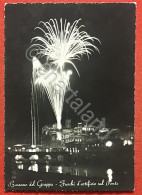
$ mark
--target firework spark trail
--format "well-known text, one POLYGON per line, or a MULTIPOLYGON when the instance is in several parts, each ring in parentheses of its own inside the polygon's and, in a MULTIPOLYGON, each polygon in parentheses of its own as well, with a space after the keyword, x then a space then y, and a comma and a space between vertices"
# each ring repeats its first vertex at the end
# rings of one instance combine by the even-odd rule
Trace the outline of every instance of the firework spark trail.
POLYGON ((39 121, 38 114, 38 104, 37 87, 41 93, 41 98, 46 93, 48 97, 56 117, 57 123, 57 128, 60 129, 62 128, 61 123, 62 113, 65 93, 70 84, 69 85, 70 76, 69 72, 64 70, 66 64, 69 64, 73 66, 79 75, 79 73, 73 61, 77 59, 80 60, 82 55, 86 54, 89 59, 89 55, 95 50, 99 52, 98 48, 94 44, 94 40, 100 41, 96 37, 92 37, 82 30, 83 25, 79 26, 78 24, 80 20, 75 20, 72 25, 65 20, 60 19, 60 26, 56 19, 50 19, 49 22, 40 22, 38 27, 35 28, 38 29, 43 33, 43 37, 41 36, 37 36, 32 39, 33 45, 32 43, 31 48, 39 46, 38 56, 46 56, 46 67, 41 64, 37 58, 33 58, 33 69, 32 96, 36 98, 32 98, 32 113, 33 129, 36 128, 36 118, 35 113, 39 121), (51 82, 50 79, 52 80, 55 78, 48 78, 48 74, 53 71, 57 77, 54 82, 51 82), (57 87, 60 81, 62 81, 64 85, 62 87, 58 87, 58 90, 54 88, 57 87), (43 74, 40 73, 42 69, 43 74))
MULTIPOLYGON (((40 62, 35 56, 33 59, 33 66, 32 93, 32 123, 34 135, 33 140, 36 140, 36 129, 39 133, 39 125, 38 106, 38 98, 40 95, 40 98, 44 99, 45 93, 46 93, 53 109, 57 121, 57 125, 58 129, 61 129, 61 120, 62 112, 63 108, 64 98, 66 91, 69 86, 69 80, 71 72, 69 71, 65 72, 64 70, 62 74, 60 74, 55 70, 50 70, 46 71, 40 62), (56 76, 58 78, 53 78, 56 76), (60 82, 60 86, 59 84, 60 82), (38 91, 38 95, 37 93, 38 91), (36 119, 37 117, 37 121, 36 119)), ((32 142, 34 142, 33 145, 35 145, 35 141, 32 142)))
POLYGON ((39 117, 38 102, 38 95, 37 86, 36 88, 35 83, 38 77, 38 72, 40 67, 38 63, 34 63, 34 62, 36 59, 37 58, 33 58, 33 65, 32 78, 31 82, 32 90, 31 99, 32 97, 31 102, 31 110, 32 126, 32 145, 36 145, 37 139, 36 134, 37 136, 36 129, 38 132, 38 138, 39 136, 39 117))

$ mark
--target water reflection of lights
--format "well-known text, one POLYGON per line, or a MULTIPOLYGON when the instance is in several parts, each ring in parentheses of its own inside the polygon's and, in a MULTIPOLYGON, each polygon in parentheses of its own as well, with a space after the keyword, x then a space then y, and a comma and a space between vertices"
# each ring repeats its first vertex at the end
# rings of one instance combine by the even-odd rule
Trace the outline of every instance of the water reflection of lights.
MULTIPOLYGON (((98 174, 94 168, 94 170, 90 167, 78 167, 77 163, 74 163, 72 167, 71 165, 70 167, 62 165, 58 166, 53 166, 48 164, 40 166, 42 165, 40 164, 38 165, 36 161, 32 163, 32 164, 27 167, 27 165, 23 165, 23 163, 19 164, 16 165, 17 168, 23 170, 21 169, 25 170, 23 169, 30 171, 36 172, 40 171, 48 173, 54 173, 63 174, 63 173, 65 174, 70 173, 68 174, 79 176, 92 177, 96 174, 98 174)), ((113 173, 111 169, 108 169, 107 172, 107 176, 109 182, 110 180, 110 183, 113 179, 113 173)), ((19 163, 19 161, 17 162, 19 163)))
POLYGON ((64 163, 64 156, 60 154, 60 155, 57 156, 58 162, 62 163, 63 161, 64 163))
POLYGON ((49 166, 47 165, 46 165, 46 172, 50 171, 49 170, 49 166))
POLYGON ((87 178, 88 174, 88 171, 86 170, 84 170, 85 175, 87 178))
POLYGON ((33 164, 27 169, 33 171, 38 172, 38 164, 36 163, 34 164, 33 164))
POLYGON ((31 155, 29 158, 29 160, 38 160, 39 159, 38 155, 34 154, 36 155, 31 155))
POLYGON ((70 153, 72 156, 72 151, 71 147, 69 151, 70 153))
POLYGON ((17 168, 23 170, 24 168, 23 164, 19 164, 18 163, 17 168))
POLYGON ((22 164, 22 161, 17 160, 19 161, 17 161, 16 159, 15 163, 18 164, 22 164))
POLYGON ((123 144, 124 146, 127 145, 127 140, 124 140, 123 144))
POLYGON ((45 159, 47 163, 48 162, 51 160, 51 156, 49 155, 45 155, 44 157, 44 161, 45 159))
POLYGON ((16 155, 15 158, 15 160, 24 160, 24 157, 21 155, 16 155))
POLYGON ((59 166, 57 170, 59 173, 62 173, 62 166, 59 166))
POLYGON ((107 147, 111 147, 112 145, 112 141, 107 141, 106 144, 107 147))
POLYGON ((127 141, 128 145, 132 145, 132 141, 129 140, 127 141))
POLYGON ((113 172, 112 169, 108 169, 107 171, 108 179, 109 182, 112 182, 113 176, 112 177, 113 172))
POLYGON ((132 141, 130 140, 125 140, 124 139, 123 146, 128 145, 132 145, 132 141))
POLYGON ((78 175, 76 176, 81 175, 79 173, 79 169, 77 168, 75 168, 75 175, 78 175))

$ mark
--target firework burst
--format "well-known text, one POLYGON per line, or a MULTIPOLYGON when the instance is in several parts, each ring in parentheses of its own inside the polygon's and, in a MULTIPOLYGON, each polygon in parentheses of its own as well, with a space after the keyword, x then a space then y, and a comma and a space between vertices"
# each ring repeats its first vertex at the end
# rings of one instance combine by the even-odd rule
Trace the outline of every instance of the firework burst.
POLYGON ((60 19, 60 25, 58 25, 58 23, 56 19, 50 19, 49 22, 40 22, 38 27, 35 28, 38 29, 43 32, 44 37, 38 36, 35 37, 31 40, 35 42, 32 46, 37 46, 41 49, 39 49, 39 54, 47 57, 47 61, 49 60, 51 64, 52 65, 56 67, 58 71, 62 72, 64 69, 65 64, 71 64, 76 70, 78 74, 79 74, 78 70, 73 62, 73 60, 77 59, 81 59, 82 55, 86 54, 89 58, 89 56, 94 50, 94 49, 98 51, 99 52, 98 48, 94 45, 94 40, 96 40, 100 42, 96 37, 92 37, 89 35, 84 31, 81 29, 85 26, 84 25, 78 26, 78 24, 81 19, 77 20, 76 19, 72 25, 66 20, 65 19, 64 23, 62 19, 60 19))
MULTIPOLYGON (((73 66, 79 75, 78 69, 77 68, 73 61, 77 59, 81 60, 82 55, 87 55, 88 57, 95 50, 99 52, 98 48, 94 44, 94 40, 100 41, 96 37, 92 37, 82 30, 84 26, 79 24, 80 19, 75 21, 71 24, 65 20, 60 19, 60 23, 58 24, 57 19, 50 19, 49 22, 40 22, 38 27, 35 28, 43 32, 43 36, 37 36, 32 39, 32 43, 31 47, 39 47, 37 55, 46 57, 46 65, 42 65, 37 58, 33 58, 33 63, 32 94, 33 98, 32 107, 33 112, 32 113, 32 118, 33 124, 37 123, 36 122, 35 115, 35 104, 38 108, 37 95, 37 89, 38 87, 42 93, 42 97, 44 93, 46 93, 50 102, 56 117, 57 123, 57 128, 60 129, 62 128, 61 124, 62 112, 65 94, 69 86, 70 74, 70 70, 65 71, 65 65, 69 64, 73 66), (50 82, 54 78, 46 76, 53 72, 55 73, 52 76, 56 73, 56 79, 54 82, 50 82), (55 88, 61 80, 63 84, 62 87, 55 88), (40 73, 42 69, 42 74, 40 73)), ((34 129, 36 129, 35 125, 34 125, 34 129)))

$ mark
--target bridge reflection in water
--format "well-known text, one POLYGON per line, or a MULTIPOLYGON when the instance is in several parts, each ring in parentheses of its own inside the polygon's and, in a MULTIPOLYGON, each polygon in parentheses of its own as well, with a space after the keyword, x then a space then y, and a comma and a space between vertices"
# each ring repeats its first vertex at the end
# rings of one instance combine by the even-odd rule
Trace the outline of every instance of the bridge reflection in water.
MULTIPOLYGON (((92 177, 95 175, 100 176, 106 178, 107 176, 107 169, 104 168, 100 170, 102 171, 96 169, 93 167, 89 166, 85 166, 81 165, 79 166, 75 164, 73 166, 57 165, 59 166, 55 165, 55 166, 47 164, 39 164, 35 161, 31 161, 30 164, 25 164, 21 161, 16 161, 17 167, 15 167, 16 169, 28 171, 43 172, 52 173, 67 174, 79 176, 92 177), (103 172, 103 176, 102 174, 103 172)), ((108 177, 112 177, 113 173, 113 170, 112 173, 108 174, 108 177)))
POLYGON ((132 146, 124 146, 117 149, 118 150, 101 151, 99 154, 96 150, 91 151, 87 150, 81 151, 80 148, 75 147, 71 150, 69 147, 68 150, 52 151, 50 149, 43 151, 38 151, 34 150, 28 151, 15 151, 12 149, 6 151, 6 162, 9 162, 9 168, 11 171, 11 177, 9 173, 9 180, 18 178, 21 171, 27 175, 26 177, 31 174, 31 175, 36 174, 40 175, 46 178, 47 175, 61 175, 65 175, 67 176, 71 175, 75 177, 94 178, 94 177, 98 178, 102 178, 110 182, 117 181, 124 183, 128 181, 129 183, 133 183, 133 150, 132 146), (121 159, 118 154, 121 152, 121 159))

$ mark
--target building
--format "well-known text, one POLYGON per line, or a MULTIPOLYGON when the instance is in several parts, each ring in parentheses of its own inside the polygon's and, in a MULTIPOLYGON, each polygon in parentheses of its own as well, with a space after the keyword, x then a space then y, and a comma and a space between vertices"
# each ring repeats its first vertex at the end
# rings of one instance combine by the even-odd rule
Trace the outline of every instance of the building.
POLYGON ((66 129, 70 129, 71 127, 71 119, 66 119, 65 123, 65 127, 66 129))
POLYGON ((104 118, 101 118, 101 124, 102 128, 106 128, 106 118, 102 117, 104 118))

